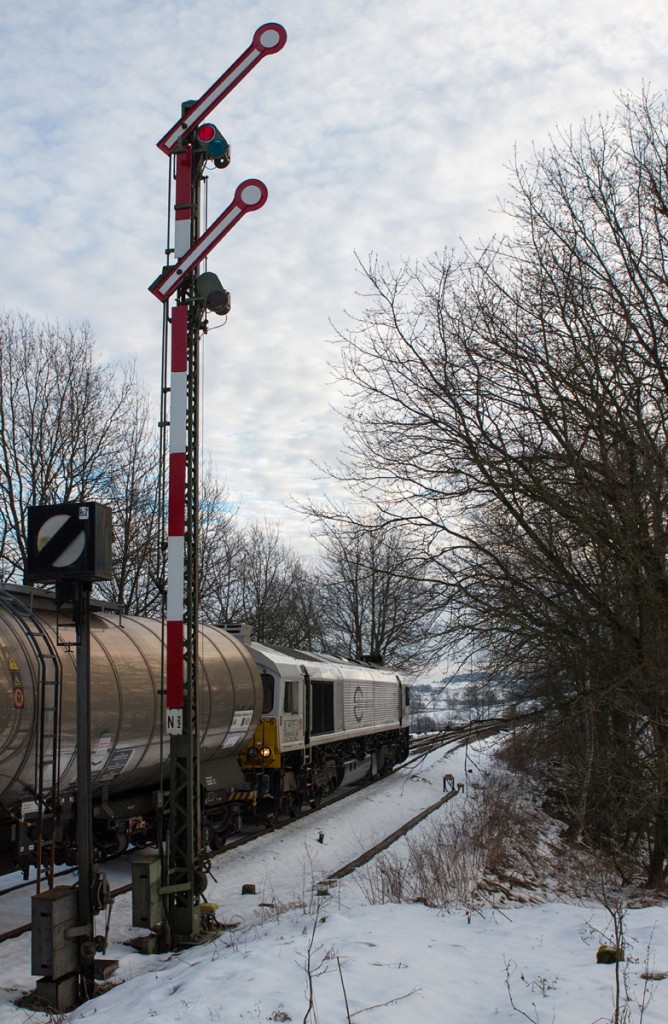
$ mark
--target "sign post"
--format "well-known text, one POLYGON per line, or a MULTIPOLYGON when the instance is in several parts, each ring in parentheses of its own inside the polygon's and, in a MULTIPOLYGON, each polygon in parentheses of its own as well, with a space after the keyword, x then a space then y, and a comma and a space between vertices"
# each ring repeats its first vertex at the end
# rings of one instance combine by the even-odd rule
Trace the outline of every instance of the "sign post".
MULTIPOLYGON (((25 582, 56 582, 57 605, 71 604, 76 633, 76 679, 77 791, 76 795, 78 884, 77 889, 77 924, 66 933, 78 946, 79 999, 84 1002, 94 995, 94 960, 97 949, 101 947, 94 934, 94 917, 105 905, 108 886, 94 865, 91 765, 90 658, 90 592, 93 581, 111 578, 111 511, 108 506, 87 502, 45 506, 33 506, 28 509, 27 557, 25 567, 25 582)), ((46 1002, 64 1000, 63 1009, 70 1009, 67 980, 56 977, 46 977, 37 982, 37 992, 44 990, 46 1002)), ((33 930, 33 943, 41 944, 44 937, 39 931, 33 930)), ((58 959, 54 958, 51 969, 57 970, 58 959)))

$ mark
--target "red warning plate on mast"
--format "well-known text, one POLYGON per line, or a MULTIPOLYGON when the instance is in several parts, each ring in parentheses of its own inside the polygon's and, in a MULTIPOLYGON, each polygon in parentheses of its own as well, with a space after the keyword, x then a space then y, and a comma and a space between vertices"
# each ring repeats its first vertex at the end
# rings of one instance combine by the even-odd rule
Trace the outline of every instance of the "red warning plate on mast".
POLYGON ((251 44, 210 88, 184 112, 184 114, 156 145, 167 155, 174 152, 184 138, 204 120, 211 112, 258 63, 263 57, 281 50, 287 41, 287 32, 282 25, 275 23, 267 23, 256 30, 251 44))

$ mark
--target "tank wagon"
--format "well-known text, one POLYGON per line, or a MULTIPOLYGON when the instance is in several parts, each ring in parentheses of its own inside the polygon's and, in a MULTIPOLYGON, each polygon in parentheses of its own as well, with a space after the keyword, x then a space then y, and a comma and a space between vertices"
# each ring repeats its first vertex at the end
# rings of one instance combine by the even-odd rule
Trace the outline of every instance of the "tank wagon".
MULTIPOLYGON (((240 634, 213 626, 200 627, 198 717, 201 770, 202 819, 210 846, 215 850, 239 827, 243 816, 294 813, 304 800, 316 805, 323 794, 348 780, 381 773, 406 756, 408 745, 408 691, 397 675, 381 667, 297 651, 278 650, 245 641, 240 634)), ((41 858, 66 864, 76 862, 76 647, 67 645, 68 631, 57 615, 53 594, 44 590, 0 585, 0 873, 27 868, 41 858)), ((169 745, 163 731, 162 669, 164 653, 160 622, 121 614, 92 601, 90 644, 91 680, 91 762, 93 797, 93 839, 97 857, 103 858, 155 839, 163 800, 168 807, 169 745)))
MULTIPOLYGON (((46 817, 49 840, 56 844, 56 862, 75 861, 76 777, 76 648, 66 643, 75 636, 57 616, 53 595, 36 589, 4 587, 0 591, 0 871, 27 865, 34 855, 34 834, 46 817)), ((117 614, 93 602, 90 637, 91 716, 91 765, 94 806, 94 844, 100 857, 119 852, 130 842, 140 843, 151 836, 161 779, 168 776, 168 746, 162 734, 161 674, 163 651, 160 622, 117 614)), ((236 760, 259 720, 263 688, 252 655, 238 639, 215 627, 202 627, 200 634, 200 667, 199 718, 201 759, 208 778, 212 821, 228 817, 235 789, 247 786, 236 760)))

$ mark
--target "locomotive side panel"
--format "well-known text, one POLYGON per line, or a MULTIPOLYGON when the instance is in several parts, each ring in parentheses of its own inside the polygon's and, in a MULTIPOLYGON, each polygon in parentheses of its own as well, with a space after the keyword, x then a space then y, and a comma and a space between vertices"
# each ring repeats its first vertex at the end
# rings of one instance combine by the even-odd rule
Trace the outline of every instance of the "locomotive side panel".
POLYGON ((372 729, 397 728, 401 725, 401 687, 397 679, 395 677, 388 679, 383 678, 370 680, 362 679, 345 679, 343 683, 344 707, 343 729, 347 732, 372 729))

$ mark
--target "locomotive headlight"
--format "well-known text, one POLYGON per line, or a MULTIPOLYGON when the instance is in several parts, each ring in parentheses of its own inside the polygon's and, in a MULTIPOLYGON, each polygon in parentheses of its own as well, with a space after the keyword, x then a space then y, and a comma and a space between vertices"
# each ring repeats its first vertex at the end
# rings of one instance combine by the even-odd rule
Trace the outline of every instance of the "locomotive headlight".
POLYGON ((266 760, 272 757, 272 749, 266 745, 262 747, 258 748, 258 752, 261 758, 266 760))

